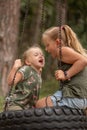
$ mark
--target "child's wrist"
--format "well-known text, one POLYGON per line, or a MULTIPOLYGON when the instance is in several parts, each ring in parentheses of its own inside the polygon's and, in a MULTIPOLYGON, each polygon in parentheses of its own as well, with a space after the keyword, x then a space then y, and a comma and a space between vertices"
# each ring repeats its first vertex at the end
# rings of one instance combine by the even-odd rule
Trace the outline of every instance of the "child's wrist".
POLYGON ((15 71, 18 70, 19 67, 15 66, 13 66, 13 70, 15 71))
POLYGON ((67 71, 64 71, 64 73, 66 80, 70 81, 71 80, 68 74, 67 75, 67 71))

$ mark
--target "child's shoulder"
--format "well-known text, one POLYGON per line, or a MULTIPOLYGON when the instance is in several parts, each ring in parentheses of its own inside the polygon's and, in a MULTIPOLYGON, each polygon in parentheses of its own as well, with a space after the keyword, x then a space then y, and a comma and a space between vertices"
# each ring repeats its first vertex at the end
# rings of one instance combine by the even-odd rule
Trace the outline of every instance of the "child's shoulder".
POLYGON ((26 71, 29 71, 33 68, 30 66, 25 65, 23 66, 18 70, 24 72, 26 71))
POLYGON ((65 54, 70 53, 77 53, 73 48, 65 46, 61 47, 62 54, 63 53, 65 54))

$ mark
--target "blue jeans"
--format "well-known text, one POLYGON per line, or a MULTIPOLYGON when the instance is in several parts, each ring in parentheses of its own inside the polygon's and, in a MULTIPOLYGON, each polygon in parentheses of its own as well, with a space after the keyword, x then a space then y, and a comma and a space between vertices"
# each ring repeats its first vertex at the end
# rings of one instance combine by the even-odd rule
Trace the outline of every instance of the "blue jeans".
POLYGON ((87 99, 85 98, 70 98, 66 97, 68 98, 63 98, 62 95, 62 91, 56 91, 58 92, 54 93, 55 94, 51 96, 51 100, 52 100, 54 106, 58 106, 56 105, 61 106, 66 106, 72 108, 83 109, 87 108, 87 99))

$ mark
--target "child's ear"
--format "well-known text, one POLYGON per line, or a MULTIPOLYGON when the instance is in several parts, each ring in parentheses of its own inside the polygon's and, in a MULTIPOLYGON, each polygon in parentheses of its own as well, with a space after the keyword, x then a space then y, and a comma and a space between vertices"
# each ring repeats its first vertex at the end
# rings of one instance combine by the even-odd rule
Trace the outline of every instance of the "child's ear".
POLYGON ((32 64, 27 60, 25 60, 25 64, 30 66, 32 64))
POLYGON ((60 43, 60 41, 57 37, 56 42, 56 44, 59 45, 60 43))

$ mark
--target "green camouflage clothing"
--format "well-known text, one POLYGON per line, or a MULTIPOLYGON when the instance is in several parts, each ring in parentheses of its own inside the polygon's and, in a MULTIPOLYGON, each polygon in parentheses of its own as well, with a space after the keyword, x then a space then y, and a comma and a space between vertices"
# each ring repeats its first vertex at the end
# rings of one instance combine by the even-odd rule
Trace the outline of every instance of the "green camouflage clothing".
POLYGON ((24 66, 18 70, 21 74, 22 72, 23 77, 23 81, 21 81, 15 86, 13 86, 13 87, 10 98, 11 98, 11 103, 10 101, 9 107, 12 106, 10 107, 14 106, 14 110, 16 105, 17 106, 23 109, 26 109, 31 107, 35 107, 35 104, 39 97, 39 93, 41 86, 42 82, 41 75, 38 74, 32 67, 28 66, 24 65, 26 66, 24 66))

